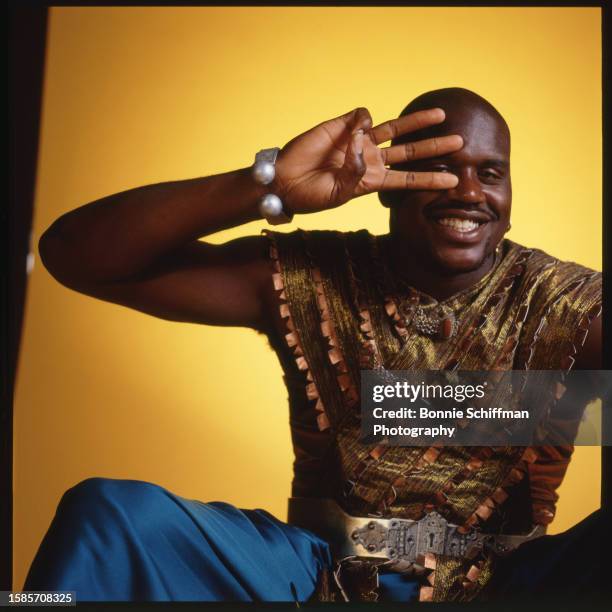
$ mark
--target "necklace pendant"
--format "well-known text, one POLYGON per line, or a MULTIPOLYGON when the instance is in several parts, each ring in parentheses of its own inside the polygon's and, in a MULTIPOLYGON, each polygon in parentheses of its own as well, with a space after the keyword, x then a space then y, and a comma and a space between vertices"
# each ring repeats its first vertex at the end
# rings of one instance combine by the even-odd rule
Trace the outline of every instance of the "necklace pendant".
POLYGON ((414 326, 417 331, 422 334, 432 336, 442 340, 447 340, 454 335, 456 328, 456 320, 453 312, 449 307, 440 306, 429 315, 421 305, 416 310, 413 320, 414 326))
POLYGON ((435 335, 437 332, 437 322, 431 318, 426 315, 421 307, 416 310, 413 321, 414 321, 414 326, 418 332, 424 335, 435 335))

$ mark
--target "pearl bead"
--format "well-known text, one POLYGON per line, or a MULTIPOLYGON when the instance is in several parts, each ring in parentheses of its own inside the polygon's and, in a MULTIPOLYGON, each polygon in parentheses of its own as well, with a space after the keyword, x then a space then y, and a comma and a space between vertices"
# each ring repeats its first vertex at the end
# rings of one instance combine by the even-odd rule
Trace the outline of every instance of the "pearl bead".
POLYGON ((277 217, 283 213, 283 207, 281 199, 275 194, 270 193, 265 195, 260 199, 259 206, 259 211, 262 216, 266 218, 269 217, 277 217))
POLYGON ((275 167, 273 163, 267 162, 257 162, 252 169, 252 174, 255 181, 260 184, 265 185, 269 184, 274 180, 275 174, 275 167))

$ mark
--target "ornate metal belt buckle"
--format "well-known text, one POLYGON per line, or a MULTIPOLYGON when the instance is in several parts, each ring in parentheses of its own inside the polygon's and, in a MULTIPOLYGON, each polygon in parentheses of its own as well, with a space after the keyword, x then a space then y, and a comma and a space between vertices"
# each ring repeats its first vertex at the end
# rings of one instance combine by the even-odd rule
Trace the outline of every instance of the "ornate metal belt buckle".
POLYGON ((388 521, 388 527, 373 520, 363 527, 354 530, 351 535, 354 544, 362 547, 371 554, 383 552, 388 558, 406 561, 413 563, 421 563, 426 553, 441 554, 453 557, 472 558, 482 547, 482 539, 477 532, 460 533, 455 525, 450 524, 446 519, 434 510, 419 521, 403 519, 392 519, 388 521))

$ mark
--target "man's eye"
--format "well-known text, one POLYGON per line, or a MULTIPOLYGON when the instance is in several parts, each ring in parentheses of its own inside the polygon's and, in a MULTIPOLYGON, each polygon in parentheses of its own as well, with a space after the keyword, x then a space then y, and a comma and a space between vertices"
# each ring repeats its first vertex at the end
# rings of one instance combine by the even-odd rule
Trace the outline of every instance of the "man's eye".
POLYGON ((480 176, 486 179, 490 179, 493 180, 497 179, 501 179, 502 177, 498 171, 490 169, 485 169, 480 172, 480 176))
POLYGON ((434 172, 449 172, 450 170, 448 166, 442 165, 436 165, 429 167, 429 171, 434 172))

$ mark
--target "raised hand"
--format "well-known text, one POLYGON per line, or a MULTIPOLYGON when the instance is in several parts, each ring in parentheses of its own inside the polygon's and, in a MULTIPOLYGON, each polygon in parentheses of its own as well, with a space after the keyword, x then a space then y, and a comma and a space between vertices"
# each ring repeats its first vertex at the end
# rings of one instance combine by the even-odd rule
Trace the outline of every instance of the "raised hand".
POLYGON ((460 135, 450 135, 382 148, 379 145, 399 136, 443 122, 445 118, 444 110, 437 108, 416 112, 372 127, 372 119, 367 108, 358 108, 346 114, 322 123, 291 140, 281 151, 277 159, 275 187, 287 209, 297 213, 308 213, 337 207, 356 197, 376 191, 400 189, 448 189, 456 186, 458 178, 450 173, 398 171, 389 169, 388 165, 447 154, 458 150, 464 145, 460 135))

